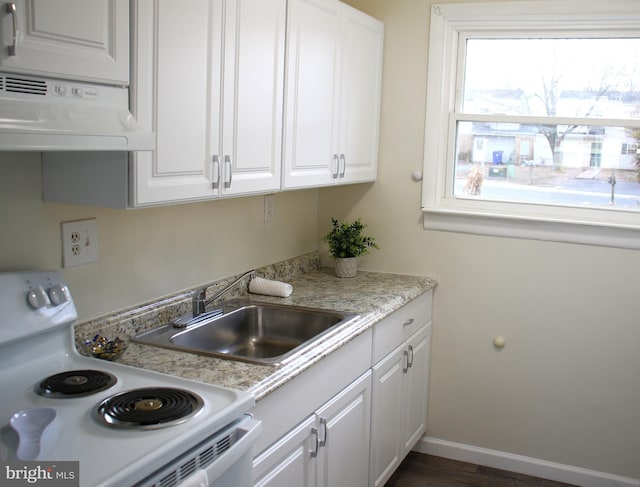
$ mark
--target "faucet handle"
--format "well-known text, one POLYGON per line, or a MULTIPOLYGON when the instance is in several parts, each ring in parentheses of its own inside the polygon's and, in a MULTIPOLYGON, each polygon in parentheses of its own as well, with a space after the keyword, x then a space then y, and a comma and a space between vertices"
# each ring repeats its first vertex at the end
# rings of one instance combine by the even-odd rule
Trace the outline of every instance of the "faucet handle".
POLYGON ((205 312, 205 306, 206 288, 202 288, 193 293, 192 305, 193 317, 195 317, 205 312))

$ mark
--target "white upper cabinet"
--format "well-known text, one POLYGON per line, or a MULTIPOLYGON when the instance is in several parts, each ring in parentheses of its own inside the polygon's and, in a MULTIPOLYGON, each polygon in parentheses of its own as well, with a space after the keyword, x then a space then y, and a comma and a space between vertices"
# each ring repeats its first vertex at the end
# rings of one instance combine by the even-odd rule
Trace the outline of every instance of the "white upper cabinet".
POLYGON ((333 184, 372 181, 376 179, 382 65, 383 23, 340 2, 331 0, 289 0, 288 31, 288 48, 285 86, 284 189, 321 186, 333 184))
MULTIPOLYGON (((59 37, 70 44, 95 34, 96 58, 104 57, 101 52, 114 52, 118 62, 126 58, 124 80, 128 74, 128 57, 121 58, 120 37, 111 38, 131 16, 131 30, 125 29, 123 39, 131 44, 130 94, 131 112, 141 126, 156 134, 156 150, 114 154, 106 158, 90 154, 46 156, 45 197, 54 201, 126 208, 176 203, 376 180, 382 63, 383 25, 379 21, 336 0, 191 0, 187 2, 164 0, 131 1, 131 10, 127 0, 21 0, 19 10, 37 7, 42 16, 61 20, 71 12, 79 12, 70 25, 58 28, 59 37), (87 6, 103 20, 93 22, 87 6), (77 184, 64 183, 68 173, 77 184)), ((0 16, 4 46, 2 61, 8 59, 7 38, 13 15, 0 16)), ((94 77, 107 78, 92 62, 76 59, 75 64, 94 77)), ((18 48, 26 47, 27 28, 18 26, 18 48)), ((52 55, 52 69, 63 63, 52 55)), ((62 56, 72 48, 59 49, 62 56)), ((35 65, 48 66, 41 59, 35 65)), ((67 66, 60 72, 73 72, 67 66)))
POLYGON ((116 84, 129 84, 129 0, 15 0, 11 2, 0 2, 0 36, 1 42, 0 69, 11 72, 29 73, 35 75, 80 79, 90 81, 101 81, 116 84))
POLYGON ((340 44, 340 34, 342 5, 338 2, 317 0, 289 0, 286 86, 286 101, 284 147, 284 188, 291 188, 320 186, 332 183, 334 170, 333 157, 337 154, 339 105, 337 90, 340 44))
POLYGON ((133 107, 138 120, 154 130, 158 140, 156 152, 132 153, 132 200, 134 206, 211 198, 219 196, 274 191, 280 189, 285 17, 286 0, 192 0, 187 9, 183 3, 166 0, 138 3, 133 40, 136 63, 133 107))
POLYGON ((238 0, 226 2, 225 46, 224 68, 222 142, 216 149, 222 164, 222 194, 231 195, 280 190, 281 177, 284 66, 285 46, 286 0, 238 0))
POLYGON ((383 23, 345 4, 343 22, 343 51, 341 79, 341 92, 340 105, 341 109, 339 150, 340 158, 345 158, 339 173, 340 182, 350 182, 373 181, 377 176, 377 169, 382 72, 383 34, 383 23))
POLYGON ((159 0, 137 3, 135 27, 132 37, 133 51, 136 55, 134 65, 132 98, 134 114, 139 122, 157 133, 157 151, 131 153, 133 174, 133 206, 171 201, 213 197, 210 134, 216 99, 211 97, 211 89, 220 84, 221 37, 221 5, 207 0, 193 0, 189 10, 178 2, 159 0))

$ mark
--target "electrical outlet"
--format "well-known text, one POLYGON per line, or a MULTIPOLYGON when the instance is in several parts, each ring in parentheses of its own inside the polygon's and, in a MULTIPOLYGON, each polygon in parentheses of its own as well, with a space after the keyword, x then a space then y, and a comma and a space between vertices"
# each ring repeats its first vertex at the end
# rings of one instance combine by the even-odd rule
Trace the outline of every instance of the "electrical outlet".
POLYGON ((63 267, 69 267, 98 261, 98 244, 97 221, 96 219, 68 222, 61 223, 62 232, 63 267))
POLYGON ((274 193, 269 195, 265 195, 264 200, 264 224, 268 224, 272 223, 275 216, 275 197, 274 193))

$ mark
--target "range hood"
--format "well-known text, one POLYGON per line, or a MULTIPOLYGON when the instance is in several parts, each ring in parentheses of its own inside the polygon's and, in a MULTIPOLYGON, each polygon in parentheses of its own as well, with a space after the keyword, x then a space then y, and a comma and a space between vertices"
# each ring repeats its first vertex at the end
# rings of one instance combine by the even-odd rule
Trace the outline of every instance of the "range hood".
POLYGON ((127 87, 93 84, 74 81, 0 72, 0 150, 37 151, 77 150, 88 151, 116 151, 155 150, 155 135, 148 129, 141 127, 129 110, 129 91, 127 87))

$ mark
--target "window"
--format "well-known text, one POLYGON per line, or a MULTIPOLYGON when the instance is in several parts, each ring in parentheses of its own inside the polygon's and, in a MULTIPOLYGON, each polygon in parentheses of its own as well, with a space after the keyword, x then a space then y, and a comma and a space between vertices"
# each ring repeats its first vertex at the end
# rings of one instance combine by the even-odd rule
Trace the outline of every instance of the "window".
POLYGON ((640 155, 639 149, 640 145, 636 143, 631 144, 623 143, 622 146, 622 150, 621 154, 625 155, 626 154, 640 155))
POLYGON ((426 228, 483 233, 640 248, 640 114, 640 4, 625 0, 571 2, 560 0, 556 2, 518 2, 479 4, 445 4, 432 7, 430 36, 423 195, 426 228))

